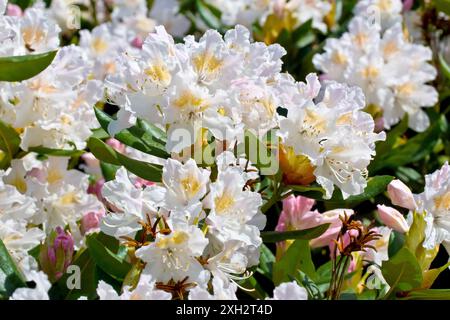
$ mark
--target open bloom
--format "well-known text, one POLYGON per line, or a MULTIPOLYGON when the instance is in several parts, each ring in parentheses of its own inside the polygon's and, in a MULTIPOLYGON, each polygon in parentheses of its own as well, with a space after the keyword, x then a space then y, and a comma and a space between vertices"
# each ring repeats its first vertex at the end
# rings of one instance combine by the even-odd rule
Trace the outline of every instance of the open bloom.
POLYGON ((449 163, 445 163, 441 169, 425 177, 426 183, 425 189, 423 193, 416 195, 415 199, 418 206, 416 210, 420 213, 424 212, 425 214, 426 227, 425 232, 425 239, 423 246, 427 249, 432 249, 442 243, 446 248, 449 253, 450 251, 450 168, 449 163))
POLYGON ((375 153, 375 142, 385 138, 384 132, 378 134, 374 132, 374 121, 370 115, 362 111, 364 107, 364 95, 360 89, 333 82, 321 86, 316 75, 311 74, 307 76, 307 83, 295 83, 291 78, 285 78, 283 82, 285 86, 284 97, 288 111, 287 116, 280 119, 280 135, 285 146, 291 147, 296 155, 302 155, 308 158, 314 170, 315 179, 325 190, 327 199, 331 198, 335 185, 339 187, 344 198, 362 193, 367 183, 367 167, 375 153))
MULTIPOLYGON (((357 15, 351 20, 348 31, 339 39, 327 39, 324 54, 319 54, 314 57, 314 63, 317 68, 322 71, 327 79, 339 81, 358 86, 365 92, 367 108, 377 117, 382 116, 384 125, 387 130, 397 123, 408 113, 409 127, 418 132, 424 131, 430 124, 427 114, 423 111, 421 107, 432 107, 438 102, 438 95, 436 89, 427 83, 434 80, 437 74, 436 68, 429 63, 432 59, 432 52, 429 48, 419 44, 411 43, 404 34, 401 22, 396 23, 385 30, 376 22, 372 23, 363 15, 357 15)), ((378 0, 380 1, 363 1, 359 2, 361 10, 367 5, 376 2, 383 6, 390 6, 390 2, 399 4, 401 11, 401 1, 378 0)))

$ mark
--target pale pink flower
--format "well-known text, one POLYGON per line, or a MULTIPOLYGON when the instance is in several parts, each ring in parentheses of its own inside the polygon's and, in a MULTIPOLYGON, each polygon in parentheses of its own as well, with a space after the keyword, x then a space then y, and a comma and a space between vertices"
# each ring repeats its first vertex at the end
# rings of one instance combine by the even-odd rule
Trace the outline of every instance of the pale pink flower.
MULTIPOLYGON (((344 211, 349 216, 353 214, 353 210, 339 209, 329 211, 322 213, 316 210, 312 211, 315 201, 311 199, 300 196, 296 197, 291 195, 283 201, 283 209, 280 215, 276 231, 283 231, 302 230, 312 228, 324 224, 330 224, 330 225, 326 232, 319 237, 311 240, 310 245, 314 248, 328 246, 332 241, 336 239, 338 234, 342 227, 342 223, 339 217, 344 215, 344 211)), ((286 250, 286 243, 280 243, 278 246, 280 250, 286 250)))
POLYGON ((81 230, 82 234, 85 234, 99 229, 102 218, 106 215, 104 211, 98 211, 96 212, 89 212, 84 215, 81 221, 81 230))
POLYGON ((106 144, 107 144, 112 147, 115 151, 122 153, 124 153, 126 148, 126 146, 118 140, 114 138, 108 138, 110 139, 106 140, 106 144))
POLYGON ((6 14, 8 16, 15 16, 19 17, 23 15, 23 11, 22 10, 18 5, 12 4, 8 4, 6 14))
POLYGON ((383 205, 378 205, 377 208, 378 208, 378 212, 380 219, 386 226, 391 228, 401 233, 405 233, 409 231, 409 226, 406 220, 402 214, 397 210, 391 207, 390 207, 383 205))
POLYGON ((388 186, 387 190, 392 203, 401 207, 406 208, 410 210, 415 210, 417 206, 412 193, 410 189, 401 181, 397 179, 392 181, 388 186))

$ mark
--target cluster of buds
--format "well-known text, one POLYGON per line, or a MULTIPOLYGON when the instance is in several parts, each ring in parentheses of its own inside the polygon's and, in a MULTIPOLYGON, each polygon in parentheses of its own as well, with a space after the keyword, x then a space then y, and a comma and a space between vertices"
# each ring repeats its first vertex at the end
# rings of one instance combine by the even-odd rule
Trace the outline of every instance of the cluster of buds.
POLYGON ((72 262, 74 251, 74 241, 71 234, 60 227, 55 228, 47 238, 46 243, 41 247, 40 256, 40 263, 42 270, 48 275, 50 282, 55 282, 59 280, 72 262))

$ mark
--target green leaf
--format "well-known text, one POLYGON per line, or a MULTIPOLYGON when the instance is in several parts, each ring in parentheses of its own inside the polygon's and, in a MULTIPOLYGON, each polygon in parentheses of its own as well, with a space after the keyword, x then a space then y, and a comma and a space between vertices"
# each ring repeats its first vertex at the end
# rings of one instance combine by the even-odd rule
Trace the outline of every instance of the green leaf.
POLYGON ((439 268, 430 269, 423 272, 423 279, 422 288, 426 289, 431 288, 431 287, 441 273, 446 270, 450 266, 450 262, 439 268))
POLYGON ((114 253, 101 242, 95 238, 95 235, 91 235, 86 238, 86 243, 92 257, 96 264, 106 273, 115 279, 121 281, 123 281, 130 270, 132 266, 127 262, 114 253))
POLYGON ((19 270, 14 261, 8 252, 3 242, 0 239, 0 298, 7 298, 12 295, 15 290, 20 287, 26 287, 25 279, 19 270))
POLYGON ((292 32, 292 38, 297 48, 302 48, 307 46, 314 42, 316 38, 313 29, 312 25, 313 23, 313 19, 309 19, 309 20, 302 24, 302 25, 292 32))
POLYGON ((402 300, 450 300, 450 289, 428 289, 424 290, 418 290, 410 292, 406 297, 401 299, 402 300))
POLYGON ((303 240, 309 240, 314 239, 322 235, 328 228, 331 224, 323 224, 316 227, 311 228, 302 230, 288 231, 281 232, 275 231, 265 231, 261 232, 261 237, 264 243, 273 243, 288 240, 298 239, 303 240))
MULTIPOLYGON (((140 119, 138 119, 137 124, 116 134, 114 138, 115 138, 126 145, 148 154, 149 154, 166 159, 170 157, 165 148, 167 138, 165 132, 155 126, 140 119)), ((107 132, 109 125, 114 119, 104 112, 97 108, 94 108, 96 116, 103 130, 107 132)))
POLYGON ((449 65, 444 58, 442 54, 439 54, 439 61, 442 73, 443 73, 448 80, 450 80, 450 67, 449 65))
POLYGON ((414 255, 405 247, 399 251, 394 257, 387 261, 384 261, 381 270, 385 279, 391 287, 389 292, 387 298, 393 293, 399 291, 410 291, 414 289, 420 288, 423 280, 422 271, 414 255))
POLYGON ((447 131, 447 123, 445 116, 441 116, 437 121, 424 132, 416 135, 404 144, 394 148, 389 152, 376 158, 369 166, 369 171, 373 173, 385 168, 390 168, 394 169, 401 166, 416 162, 424 158, 430 154, 439 140, 440 136, 447 131))
POLYGON ((59 149, 53 149, 40 146, 36 147, 30 147, 27 151, 34 152, 44 155, 54 156, 71 157, 75 157, 80 156, 86 152, 84 150, 80 150, 74 149, 75 150, 59 149))
POLYGON ((247 129, 244 136, 245 142, 242 146, 246 149, 242 150, 238 150, 238 153, 245 151, 246 157, 249 161, 259 169, 262 170, 261 175, 273 175, 277 173, 278 165, 277 153, 273 151, 278 149, 276 145, 272 145, 278 141, 271 141, 271 134, 270 132, 264 136, 260 140, 254 133, 247 129), (267 147, 270 143, 271 147, 267 147))
POLYGON ((69 277, 73 276, 74 274, 65 273, 52 287, 49 292, 50 298, 58 300, 76 300, 82 296, 88 297, 88 299, 93 299, 97 296, 96 291, 98 283, 95 270, 96 270, 96 265, 88 249, 81 249, 77 253, 72 265, 78 266, 81 273, 80 288, 69 289, 67 284, 69 277))
POLYGON ((246 279, 240 282, 239 285, 245 288, 250 290, 245 290, 244 292, 248 295, 255 299, 264 299, 268 296, 264 289, 262 287, 255 278, 254 276, 251 277, 246 279))
POLYGON ((115 165, 103 162, 100 162, 100 166, 102 174, 105 180, 106 181, 110 181, 115 179, 115 176, 117 171, 120 167, 115 165))
POLYGON ((376 196, 384 192, 389 184, 395 177, 389 176, 376 176, 369 179, 363 193, 359 195, 351 196, 344 200, 341 191, 336 188, 331 199, 327 200, 322 199, 325 194, 324 189, 319 186, 308 187, 300 186, 286 186, 285 189, 291 189, 297 194, 313 199, 321 201, 326 201, 327 207, 328 209, 343 208, 352 208, 365 201, 373 199, 376 196))
POLYGON ((142 178, 147 180, 156 182, 161 181, 162 175, 162 168, 161 166, 133 159, 126 156, 116 151, 111 147, 102 141, 96 138, 92 137, 88 140, 88 146, 90 150, 94 155, 98 159, 103 162, 117 166, 123 166, 131 172, 142 178))
POLYGON ((294 278, 298 270, 302 271, 304 273, 310 278, 314 280, 317 276, 315 271, 315 267, 312 261, 310 248, 308 240, 297 240, 292 244, 290 245, 286 253, 282 257, 282 258, 273 265, 273 281, 275 285, 285 282, 289 281, 294 278))
POLYGON ((98 139, 94 137, 90 137, 88 141, 87 145, 90 150, 98 160, 103 161, 107 163, 119 166, 121 165, 121 162, 118 160, 117 153, 114 149, 99 139, 98 139))
POLYGON ((52 62, 56 55, 57 51, 54 51, 46 53, 33 55, 10 57, 4 57, 0 58, 0 81, 7 81, 11 82, 18 81, 22 81, 33 77, 37 75, 47 68, 52 62))
POLYGON ((8 167, 11 161, 18 152, 20 148, 19 147, 21 141, 18 133, 10 126, 6 124, 0 120, 0 169, 4 169, 8 167))
POLYGON ((408 130, 408 124, 409 118, 407 113, 399 124, 398 124, 386 134, 386 140, 376 143, 376 158, 372 161, 377 161, 377 157, 378 158, 392 150, 400 137, 408 130))
POLYGON ((144 179, 149 181, 158 182, 162 180, 162 167, 159 165, 152 164, 127 157, 117 152, 117 156, 122 165, 126 168, 131 172, 144 179))
POLYGON ((263 275, 270 280, 272 279, 272 269, 273 265, 275 262, 275 257, 269 248, 263 244, 262 244, 260 248, 260 262, 257 271, 263 275))
POLYGON ((207 26, 212 29, 219 30, 221 29, 221 25, 220 16, 217 16, 218 11, 214 9, 211 5, 207 5, 203 0, 196 0, 196 2, 197 10, 200 16, 207 26))
POLYGON ((435 0, 435 5, 438 10, 444 13, 449 16, 450 16, 450 0, 435 0))

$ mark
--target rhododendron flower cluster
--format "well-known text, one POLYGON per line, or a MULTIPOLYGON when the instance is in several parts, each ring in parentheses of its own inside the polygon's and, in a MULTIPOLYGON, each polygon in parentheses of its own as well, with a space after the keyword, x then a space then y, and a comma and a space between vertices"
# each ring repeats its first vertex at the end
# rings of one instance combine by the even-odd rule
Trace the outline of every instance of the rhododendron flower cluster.
POLYGON ((449 272, 450 238, 449 96, 450 68, 447 49, 450 36, 448 7, 431 1, 369 0, 352 1, 254 0, 146 0, 71 1, 59 0, 23 2, 0 0, 0 300, 224 300, 255 299, 271 305, 272 300, 411 299, 449 298, 443 276, 449 272))

